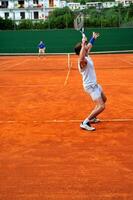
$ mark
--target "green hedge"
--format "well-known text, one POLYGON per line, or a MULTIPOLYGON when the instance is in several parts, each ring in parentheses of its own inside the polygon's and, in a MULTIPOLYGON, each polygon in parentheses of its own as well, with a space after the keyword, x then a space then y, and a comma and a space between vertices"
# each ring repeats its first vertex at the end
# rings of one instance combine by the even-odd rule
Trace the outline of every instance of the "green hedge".
MULTIPOLYGON (((37 46, 40 40, 43 40, 46 44, 47 48, 46 52, 49 53, 67 53, 74 52, 74 48, 75 44, 81 40, 81 33, 73 29, 65 29, 61 30, 49 30, 17 31, 0 31, 0 53, 35 53, 39 52, 37 46)), ((107 28, 99 29, 93 28, 95 29, 86 29, 86 35, 87 35, 89 39, 93 31, 99 32, 100 36, 98 40, 96 41, 94 46, 93 51, 112 51, 129 50, 133 50, 133 28, 107 28)))

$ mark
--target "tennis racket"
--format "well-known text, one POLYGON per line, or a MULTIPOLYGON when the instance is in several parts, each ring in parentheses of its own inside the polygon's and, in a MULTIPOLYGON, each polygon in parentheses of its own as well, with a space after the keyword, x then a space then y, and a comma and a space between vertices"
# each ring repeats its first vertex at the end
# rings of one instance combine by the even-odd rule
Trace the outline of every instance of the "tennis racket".
POLYGON ((80 33, 83 34, 84 34, 84 17, 83 13, 79 13, 74 20, 74 26, 75 30, 82 32, 80 33))

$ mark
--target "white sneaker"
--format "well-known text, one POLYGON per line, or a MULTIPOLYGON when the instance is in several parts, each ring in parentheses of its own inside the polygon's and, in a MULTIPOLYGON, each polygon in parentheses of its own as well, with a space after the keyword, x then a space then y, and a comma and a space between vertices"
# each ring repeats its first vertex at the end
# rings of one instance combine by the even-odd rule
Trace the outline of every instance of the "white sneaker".
POLYGON ((89 124, 90 123, 86 124, 83 124, 83 121, 80 125, 80 128, 84 129, 88 131, 94 131, 96 129, 89 124))
POLYGON ((91 119, 90 122, 91 123, 99 123, 100 121, 100 119, 99 119, 95 117, 96 118, 91 119))

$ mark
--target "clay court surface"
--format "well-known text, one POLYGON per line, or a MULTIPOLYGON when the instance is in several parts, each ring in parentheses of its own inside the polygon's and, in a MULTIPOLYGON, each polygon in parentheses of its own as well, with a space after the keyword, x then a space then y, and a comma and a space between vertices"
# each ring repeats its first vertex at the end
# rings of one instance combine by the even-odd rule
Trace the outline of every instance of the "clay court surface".
POLYGON ((81 77, 77 69, 77 56, 71 56, 71 69, 68 71, 68 59, 67 55, 49 56, 42 58, 35 56, 6 56, 0 57, 0 200, 133 200, 133 54, 105 54, 103 55, 92 55, 96 70, 98 81, 102 86, 108 98, 106 109, 100 116, 102 121, 95 125, 97 131, 91 132, 80 130, 79 125, 82 120, 87 116, 94 106, 90 98, 83 90, 81 77))

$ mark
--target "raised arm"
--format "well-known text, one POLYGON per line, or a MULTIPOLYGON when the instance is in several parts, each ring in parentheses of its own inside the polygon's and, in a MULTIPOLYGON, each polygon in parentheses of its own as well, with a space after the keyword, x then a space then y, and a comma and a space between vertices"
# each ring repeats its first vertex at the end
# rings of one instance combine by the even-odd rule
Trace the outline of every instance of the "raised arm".
POLYGON ((87 39, 84 33, 82 35, 82 41, 81 48, 79 56, 79 61, 81 69, 82 68, 86 66, 87 62, 86 58, 85 60, 86 52, 86 45, 87 39))
POLYGON ((89 53, 91 49, 94 44, 95 40, 99 37, 99 33, 93 32, 92 37, 91 37, 89 42, 87 46, 87 50, 89 53))
POLYGON ((81 48, 79 56, 79 59, 80 67, 83 68, 87 65, 87 61, 86 58, 85 58, 90 51, 93 45, 95 40, 99 37, 99 33, 97 33, 93 32, 92 36, 88 44, 87 43, 87 39, 84 33, 82 35, 82 41, 81 48))

